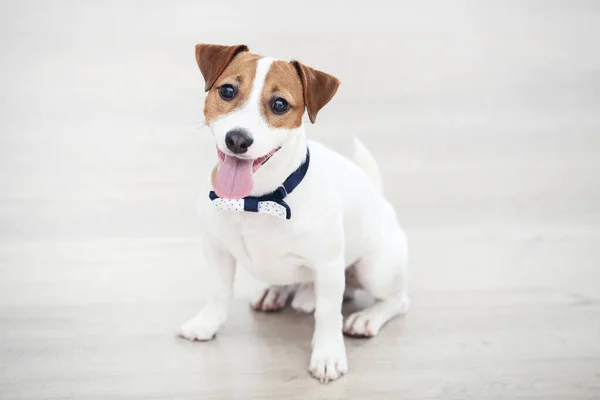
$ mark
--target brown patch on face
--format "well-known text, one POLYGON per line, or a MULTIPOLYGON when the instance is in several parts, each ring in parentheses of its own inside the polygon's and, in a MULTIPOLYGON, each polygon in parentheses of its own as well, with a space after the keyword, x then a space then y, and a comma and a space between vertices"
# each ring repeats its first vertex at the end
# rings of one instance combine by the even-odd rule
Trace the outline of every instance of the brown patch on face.
POLYGON ((205 123, 208 124, 220 117, 233 111, 234 110, 243 106, 247 100, 251 92, 254 78, 256 73, 257 63, 261 56, 246 52, 244 52, 237 55, 217 79, 207 95, 204 108, 205 123), (229 101, 222 99, 219 93, 219 88, 228 83, 236 88, 236 95, 233 99, 229 101))
POLYGON ((195 47, 195 55, 197 63, 205 80, 205 91, 208 91, 212 87, 216 80, 223 72, 229 64, 239 53, 248 51, 248 47, 244 45, 228 46, 209 44, 197 44, 195 47))
POLYGON ((304 104, 302 83, 295 68, 291 63, 282 61, 274 61, 266 76, 261 96, 262 111, 269 125, 275 128, 287 128, 291 129, 299 127, 302 123, 302 119, 304 112, 304 104), (274 113, 271 108, 272 102, 278 98, 283 98, 289 105, 289 110, 281 115, 274 113))

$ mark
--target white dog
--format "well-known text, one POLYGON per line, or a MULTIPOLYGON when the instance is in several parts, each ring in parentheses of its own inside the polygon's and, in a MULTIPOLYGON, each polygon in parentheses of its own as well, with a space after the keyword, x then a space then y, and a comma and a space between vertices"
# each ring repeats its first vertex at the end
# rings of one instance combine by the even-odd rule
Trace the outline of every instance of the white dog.
POLYGON ((376 335, 384 324, 392 318, 407 311, 409 304, 407 293, 407 240, 397 221, 394 210, 382 195, 381 180, 376 162, 359 140, 355 141, 355 163, 313 141, 307 141, 302 123, 305 108, 313 124, 319 110, 327 104, 337 91, 340 82, 334 77, 296 62, 280 61, 250 53, 246 46, 226 46, 199 44, 196 48, 196 59, 205 80, 207 95, 204 111, 206 122, 214 134, 219 162, 212 173, 211 188, 198 208, 205 230, 202 243, 212 280, 208 301, 199 313, 180 328, 179 335, 190 340, 210 340, 226 320, 233 293, 236 264, 244 265, 254 277, 269 284, 251 304, 256 310, 281 309, 296 291, 292 307, 315 314, 315 325, 309 371, 322 382, 338 379, 348 371, 343 334, 368 337, 376 335), (367 290, 377 301, 373 306, 352 315, 343 323, 341 308, 346 286, 367 290))

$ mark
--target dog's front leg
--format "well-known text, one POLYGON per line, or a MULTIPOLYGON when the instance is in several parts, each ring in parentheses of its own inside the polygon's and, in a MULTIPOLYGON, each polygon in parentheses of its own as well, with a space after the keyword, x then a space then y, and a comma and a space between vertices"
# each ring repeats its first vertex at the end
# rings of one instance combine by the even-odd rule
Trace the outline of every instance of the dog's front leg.
POLYGON ((315 269, 315 291, 316 297, 315 320, 315 329, 312 343, 313 347, 309 369, 312 375, 322 383, 326 383, 342 376, 347 372, 347 359, 342 331, 343 321, 341 310, 345 283, 344 264, 344 257, 340 254, 336 259, 318 264, 315 269))
POLYGON ((206 262, 206 271, 208 284, 206 287, 208 291, 207 301, 202 309, 197 315, 181 326, 178 332, 179 336, 193 341, 195 340, 204 341, 212 339, 222 324, 225 322, 233 296, 233 287, 236 263, 234 258, 228 251, 206 237, 202 242, 202 247, 206 262))

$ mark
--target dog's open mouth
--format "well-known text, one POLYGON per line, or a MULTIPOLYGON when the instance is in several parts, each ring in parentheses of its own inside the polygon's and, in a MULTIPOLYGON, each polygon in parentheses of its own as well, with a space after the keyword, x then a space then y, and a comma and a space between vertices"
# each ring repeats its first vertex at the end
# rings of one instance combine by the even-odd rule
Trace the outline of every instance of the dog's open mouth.
MULTIPOLYGON (((254 160, 252 166, 252 171, 253 173, 257 171, 263 165, 281 148, 279 147, 274 149, 267 154, 254 160)), ((226 154, 217 147, 216 149, 220 161, 224 163, 226 156, 226 154)))
POLYGON ((240 199, 249 195, 253 188, 253 174, 265 164, 280 148, 275 148, 267 154, 256 159, 244 159, 226 154, 217 147, 217 152, 220 162, 217 173, 213 181, 213 186, 217 195, 223 198, 236 199, 240 199))

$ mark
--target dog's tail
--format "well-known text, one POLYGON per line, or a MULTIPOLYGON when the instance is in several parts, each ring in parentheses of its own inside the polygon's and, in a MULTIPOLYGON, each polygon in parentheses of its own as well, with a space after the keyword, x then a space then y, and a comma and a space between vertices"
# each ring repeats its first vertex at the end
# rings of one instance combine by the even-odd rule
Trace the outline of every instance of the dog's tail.
POLYGON ((380 172, 378 165, 373 157, 368 150, 364 145, 359 139, 355 137, 354 140, 354 160, 357 165, 365 172, 379 191, 383 190, 382 180, 380 172))

